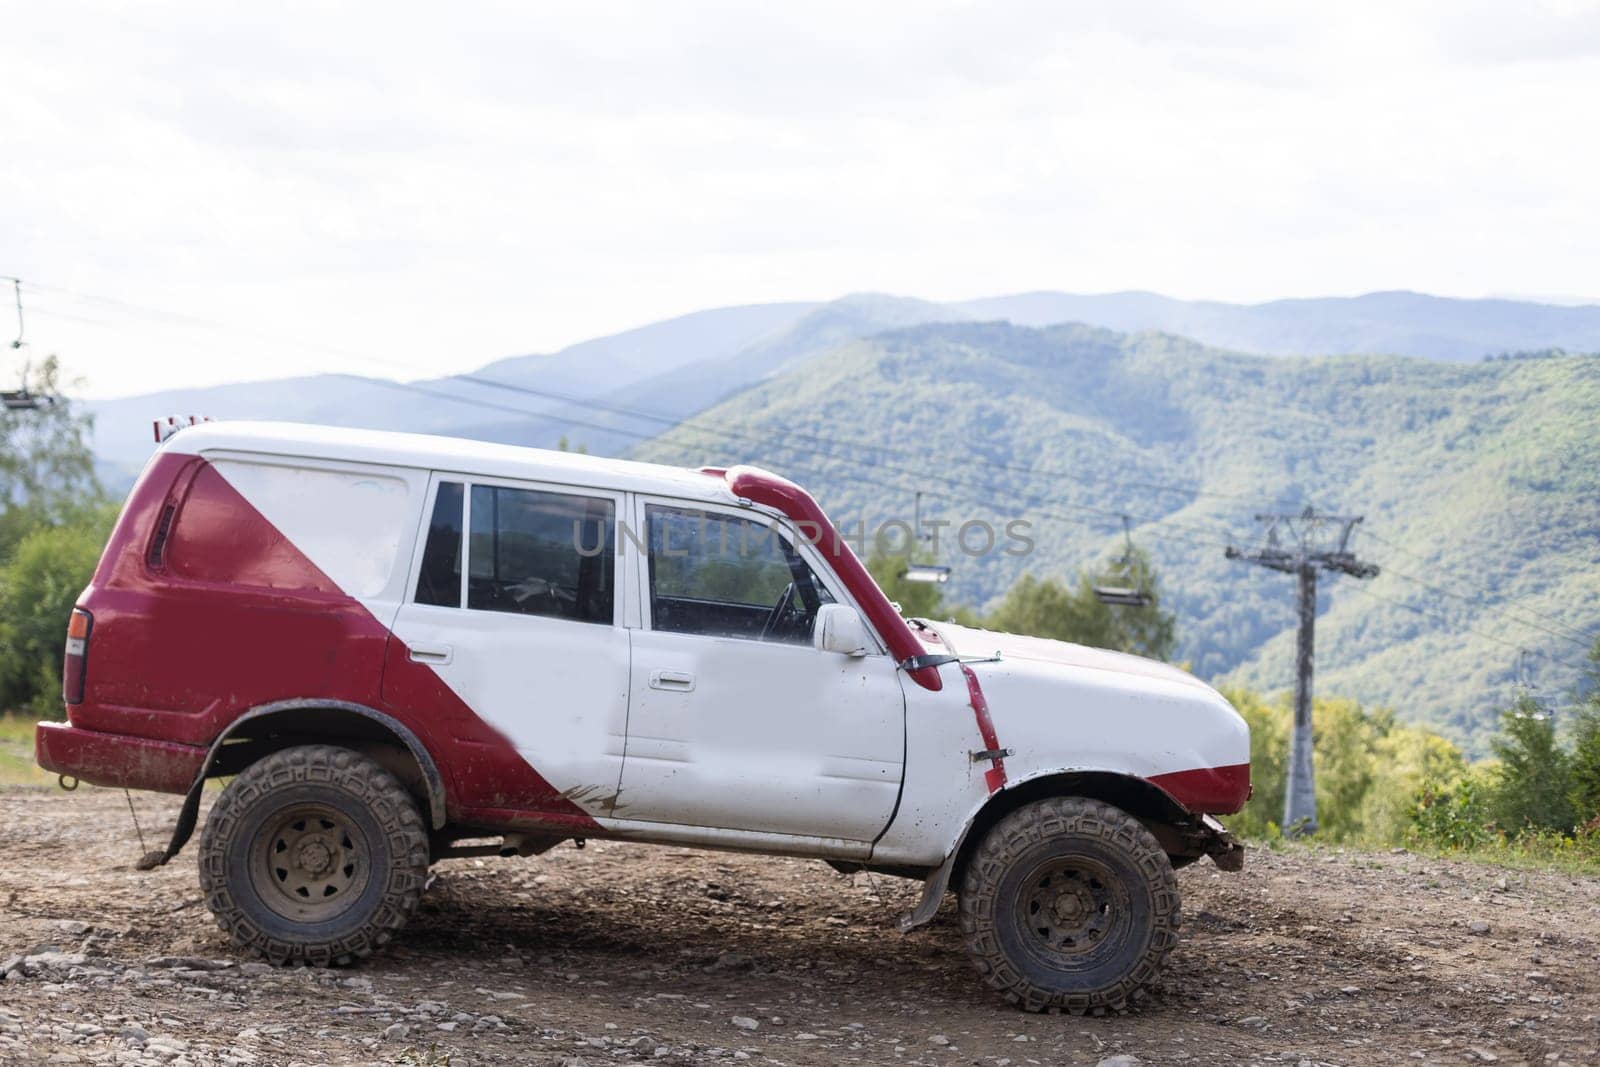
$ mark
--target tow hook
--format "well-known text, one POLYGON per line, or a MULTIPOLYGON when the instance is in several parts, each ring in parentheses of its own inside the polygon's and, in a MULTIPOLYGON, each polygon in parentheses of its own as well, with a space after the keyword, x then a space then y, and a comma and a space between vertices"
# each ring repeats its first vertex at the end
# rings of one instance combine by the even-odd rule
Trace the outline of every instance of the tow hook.
POLYGON ((58 775, 58 786, 64 791, 72 792, 76 790, 80 783, 80 779, 64 774, 58 775))

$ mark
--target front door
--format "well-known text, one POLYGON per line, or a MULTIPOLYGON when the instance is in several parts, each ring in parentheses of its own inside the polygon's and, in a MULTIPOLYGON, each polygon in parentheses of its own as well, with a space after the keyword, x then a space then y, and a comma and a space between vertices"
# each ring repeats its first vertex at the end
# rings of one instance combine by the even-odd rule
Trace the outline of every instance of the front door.
POLYGON ((631 540, 643 595, 643 629, 635 633, 627 743, 616 818, 870 843, 884 830, 893 815, 902 781, 905 744, 904 699, 894 661, 880 649, 858 659, 813 648, 812 627, 819 604, 840 601, 839 589, 810 553, 760 513, 657 499, 639 499, 634 518, 644 537, 631 540))

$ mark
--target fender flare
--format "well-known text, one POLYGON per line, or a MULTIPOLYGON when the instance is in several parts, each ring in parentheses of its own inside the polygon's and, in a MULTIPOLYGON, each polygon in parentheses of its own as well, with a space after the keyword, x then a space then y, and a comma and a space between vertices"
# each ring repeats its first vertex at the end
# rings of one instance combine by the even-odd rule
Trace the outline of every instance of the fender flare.
MULTIPOLYGON (((1058 790, 1045 788, 1047 783, 1080 783, 1120 781, 1153 797, 1160 797, 1167 816, 1187 814, 1187 809, 1166 790, 1146 777, 1124 770, 1105 768, 1073 768, 1035 771, 988 795, 972 808, 962 823, 960 833, 939 866, 929 871, 919 903, 899 919, 899 930, 906 932, 926 924, 933 919, 947 891, 951 877, 964 856, 968 840, 974 829, 990 812, 1011 810, 1038 796, 1055 794, 1058 790)), ((1082 789, 1082 795, 1094 796, 1099 790, 1082 789)), ((1064 790, 1070 796, 1079 790, 1064 790)))
POLYGON ((427 795, 429 822, 434 829, 442 829, 447 819, 445 786, 436 763, 427 749, 410 729, 390 715, 364 705, 347 701, 310 698, 297 698, 268 703, 251 709, 234 719, 212 742, 180 809, 171 840, 165 850, 147 852, 136 864, 137 870, 150 870, 165 864, 178 854, 191 837, 196 826, 205 783, 225 743, 250 723, 274 715, 301 710, 327 709, 353 714, 370 721, 399 738, 418 766, 427 795))

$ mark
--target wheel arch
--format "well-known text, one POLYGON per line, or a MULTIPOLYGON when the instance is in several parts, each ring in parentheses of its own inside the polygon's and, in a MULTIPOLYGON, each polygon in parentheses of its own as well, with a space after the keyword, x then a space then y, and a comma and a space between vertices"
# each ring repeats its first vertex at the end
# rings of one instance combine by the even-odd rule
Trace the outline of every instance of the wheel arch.
POLYGON ((306 741, 353 742, 404 754, 393 765, 384 764, 419 795, 433 829, 441 829, 447 821, 447 799, 443 778, 430 752, 412 730, 392 716, 361 704, 345 701, 312 698, 283 700, 259 706, 238 717, 214 740, 199 774, 199 779, 235 774, 265 755, 306 741))
POLYGON ((954 851, 949 884, 959 885, 969 858, 990 828, 1012 812, 1034 801, 1053 797, 1072 796, 1103 801, 1125 811, 1153 829, 1191 818, 1191 813, 1169 794, 1146 779, 1130 773, 1106 770, 1073 770, 1041 774, 1015 782, 992 794, 969 820, 954 851))
POLYGON ((1167 830, 1194 815, 1167 792, 1145 778, 1128 772, 1102 769, 1081 769, 1045 772, 1012 782, 990 796, 970 815, 943 864, 928 873, 921 902, 900 920, 901 930, 909 930, 931 921, 949 886, 960 886, 968 860, 989 829, 1010 813, 1034 801, 1052 797, 1073 796, 1104 801, 1127 812, 1145 824, 1165 846, 1172 836, 1167 830))
POLYGON ((259 759, 292 745, 320 741, 357 741, 382 751, 403 753, 389 769, 425 802, 428 823, 435 829, 443 828, 448 817, 444 781, 429 751, 409 728, 392 716, 358 703, 316 698, 282 700, 255 707, 234 719, 213 741, 188 792, 166 849, 147 852, 135 865, 141 871, 164 865, 180 852, 193 834, 198 818, 205 781, 210 777, 236 774, 259 759))

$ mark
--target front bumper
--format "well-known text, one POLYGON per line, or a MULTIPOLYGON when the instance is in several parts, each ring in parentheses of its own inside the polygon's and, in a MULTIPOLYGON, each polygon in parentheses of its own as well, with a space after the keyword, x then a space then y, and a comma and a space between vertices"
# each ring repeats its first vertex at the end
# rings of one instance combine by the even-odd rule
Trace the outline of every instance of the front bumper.
POLYGON ((1236 872, 1243 870, 1245 858, 1244 846, 1212 816, 1206 814, 1202 819, 1202 825, 1208 833, 1208 838, 1205 848, 1206 855, 1210 855, 1218 868, 1225 871, 1236 872))
POLYGON ((35 745, 36 763, 46 770, 96 785, 182 794, 188 792, 203 764, 207 753, 205 748, 166 741, 81 729, 65 723, 39 722, 36 728, 35 745))

